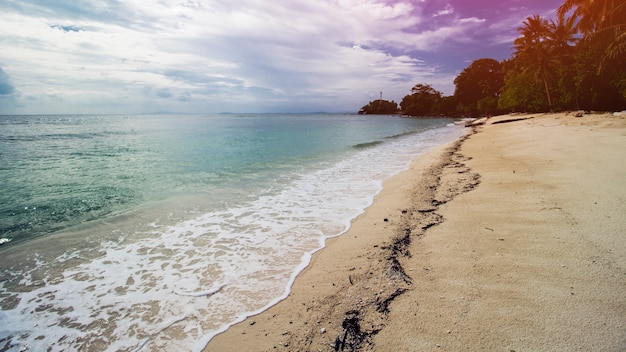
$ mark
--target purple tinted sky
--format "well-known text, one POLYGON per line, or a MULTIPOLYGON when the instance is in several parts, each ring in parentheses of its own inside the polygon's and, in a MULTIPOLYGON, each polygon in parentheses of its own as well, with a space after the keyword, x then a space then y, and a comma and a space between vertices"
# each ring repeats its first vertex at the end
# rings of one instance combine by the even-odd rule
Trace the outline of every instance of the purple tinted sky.
POLYGON ((177 1, 113 0, 3 0, 0 8, 0 113, 137 113, 163 111, 199 113, 223 112, 307 112, 312 111, 345 112, 355 111, 383 93, 383 99, 400 101, 416 83, 428 83, 448 96, 454 92, 453 79, 474 60, 485 57, 501 60, 510 57, 512 41, 518 35, 516 29, 526 17, 536 14, 551 18, 562 0, 491 1, 449 0, 301 0, 279 1, 255 0, 182 0, 177 1))

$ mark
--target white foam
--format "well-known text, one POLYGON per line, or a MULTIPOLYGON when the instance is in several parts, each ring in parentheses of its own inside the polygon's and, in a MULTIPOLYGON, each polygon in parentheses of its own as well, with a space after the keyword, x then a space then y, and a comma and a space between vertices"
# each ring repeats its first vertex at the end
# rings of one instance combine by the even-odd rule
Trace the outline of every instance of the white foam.
POLYGON ((226 283, 215 288, 204 291, 194 292, 186 292, 176 291, 174 292, 178 295, 184 296, 199 297, 206 296, 210 296, 218 292, 224 287, 226 286, 226 283))
POLYGON ((290 183, 277 186, 252 201, 199 215, 184 221, 168 224, 153 223, 149 232, 104 243, 97 250, 103 253, 93 259, 75 264, 70 263, 84 254, 76 252, 59 257, 56 264, 41 262, 38 268, 23 273, 23 285, 35 285, 34 275, 53 265, 65 267, 57 278, 45 277, 45 285, 18 294, 21 302, 9 313, 0 313, 0 336, 14 335, 15 351, 27 344, 34 350, 79 350, 95 344, 108 351, 125 350, 201 350, 211 338, 232 324, 264 310, 286 297, 298 273, 308 265, 313 253, 323 247, 327 237, 340 235, 348 230, 351 221, 366 209, 380 190, 384 179, 407 168, 414 158, 432 147, 457 138, 463 133, 460 127, 448 127, 355 151, 351 157, 315 171, 294 175, 290 183))

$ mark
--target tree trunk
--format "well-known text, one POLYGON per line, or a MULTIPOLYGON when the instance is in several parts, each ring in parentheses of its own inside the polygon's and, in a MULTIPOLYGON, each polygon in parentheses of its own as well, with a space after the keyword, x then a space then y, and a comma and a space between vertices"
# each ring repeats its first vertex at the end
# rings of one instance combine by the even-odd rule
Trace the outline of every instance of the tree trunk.
POLYGON ((552 104, 550 95, 547 81, 545 73, 545 71, 542 76, 544 83, 545 90, 549 106, 550 110, 551 112, 552 110, 552 104))

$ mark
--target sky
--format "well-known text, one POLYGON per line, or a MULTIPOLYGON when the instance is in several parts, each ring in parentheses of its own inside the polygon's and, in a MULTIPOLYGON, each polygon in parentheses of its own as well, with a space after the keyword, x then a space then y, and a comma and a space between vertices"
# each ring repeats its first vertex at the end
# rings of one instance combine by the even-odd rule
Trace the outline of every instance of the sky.
POLYGON ((257 112, 355 112, 372 100, 380 99, 400 101, 417 84, 429 84, 446 95, 454 94, 454 78, 473 61, 485 57, 501 60, 510 58, 512 42, 518 35, 517 28, 526 17, 536 14, 552 19, 561 0, 173 0, 1 0, 0 5, 0 114, 125 114, 167 112, 184 113, 257 112))

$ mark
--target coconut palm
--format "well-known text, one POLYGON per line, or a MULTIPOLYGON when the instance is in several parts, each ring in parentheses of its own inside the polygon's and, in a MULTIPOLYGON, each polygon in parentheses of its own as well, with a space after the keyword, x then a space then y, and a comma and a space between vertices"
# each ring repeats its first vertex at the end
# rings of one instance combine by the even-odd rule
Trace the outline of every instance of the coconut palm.
POLYGON ((557 10, 558 16, 564 17, 569 12, 573 10, 572 17, 579 19, 575 29, 586 35, 593 33, 603 26, 609 16, 610 3, 615 2, 612 0, 566 0, 557 10))
POLYGON ((611 42, 607 48, 605 58, 608 59, 615 59, 619 57, 623 57, 626 53, 626 30, 622 30, 621 32, 616 35, 615 39, 611 42))
POLYGON ((605 51, 604 60, 616 58, 626 53, 626 2, 623 0, 567 0, 558 8, 557 13, 560 16, 564 16, 571 11, 572 17, 578 20, 575 28, 583 34, 586 39, 599 42, 606 48, 605 51))
POLYGON ((576 23, 576 17, 566 17, 558 16, 556 23, 553 19, 549 21, 547 31, 547 39, 551 45, 551 49, 560 55, 566 54, 579 39, 577 36, 576 23))
POLYGON ((518 27, 517 29, 522 36, 518 38, 514 41, 514 47, 518 53, 537 46, 544 41, 548 32, 548 22, 539 15, 533 15, 522 22, 522 26, 518 27))
POLYGON ((537 14, 526 19, 518 29, 522 36, 518 38, 514 41, 514 48, 516 51, 516 61, 522 66, 522 72, 533 72, 535 79, 542 81, 549 107, 552 109, 552 101, 548 84, 548 77, 557 65, 563 64, 567 56, 570 52, 571 45, 575 44, 578 39, 576 35, 576 17, 569 17, 559 16, 557 21, 551 20, 549 21, 542 18, 537 14))
POLYGON ((522 22, 522 26, 517 29, 523 35, 514 41, 514 45, 516 61, 522 68, 522 72, 526 72, 530 71, 534 73, 535 79, 543 81, 548 105, 552 110, 552 102, 548 82, 548 74, 557 63, 549 40, 549 22, 538 15, 533 15, 522 22))
POLYGON ((607 48, 605 58, 614 59, 626 55, 626 2, 620 1, 615 2, 615 5, 611 14, 611 19, 605 30, 611 33, 612 39, 607 48))

